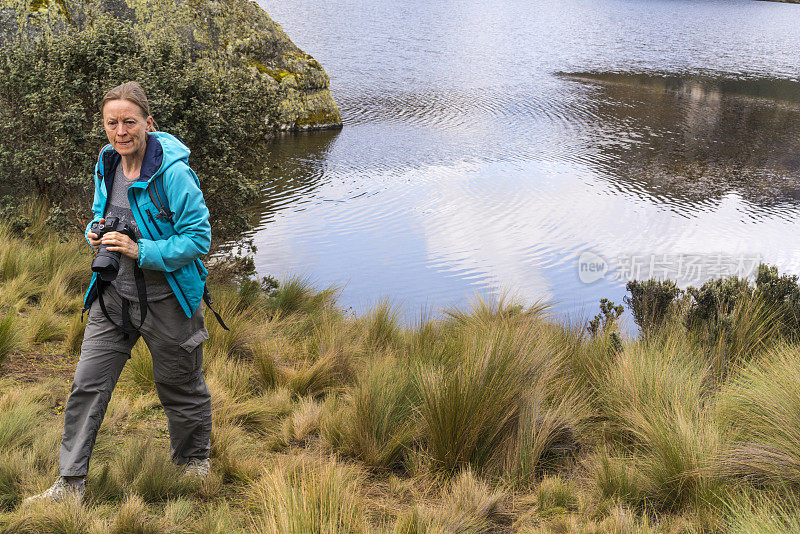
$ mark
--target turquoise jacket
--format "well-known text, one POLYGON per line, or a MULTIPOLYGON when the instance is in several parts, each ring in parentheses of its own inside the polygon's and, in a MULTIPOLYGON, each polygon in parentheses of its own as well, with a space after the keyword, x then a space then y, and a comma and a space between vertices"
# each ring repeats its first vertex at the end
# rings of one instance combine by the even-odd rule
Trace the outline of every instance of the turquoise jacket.
MULTIPOLYGON (((141 268, 162 271, 187 317, 191 317, 203 298, 207 271, 199 257, 209 252, 211 242, 211 230, 208 211, 196 175, 187 163, 190 150, 177 138, 165 132, 147 133, 147 143, 139 179, 129 187, 127 194, 134 218, 142 236, 138 241, 139 251, 138 264, 141 268), (160 207, 173 211, 172 222, 160 207), (161 198, 161 207, 153 202, 161 198)), ((95 169, 95 189, 92 209, 94 217, 87 226, 87 234, 92 223, 104 218, 108 194, 112 187, 116 169, 122 157, 108 144, 100 153, 95 169)), ((97 273, 93 273, 84 301, 84 311, 88 310, 97 295, 97 273)))

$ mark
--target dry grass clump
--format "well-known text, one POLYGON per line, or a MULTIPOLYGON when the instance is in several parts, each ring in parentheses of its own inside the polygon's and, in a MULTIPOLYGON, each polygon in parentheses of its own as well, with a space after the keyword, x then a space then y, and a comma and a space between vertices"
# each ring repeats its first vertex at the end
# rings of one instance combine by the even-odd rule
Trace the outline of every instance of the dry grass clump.
POLYGON ((16 329, 17 325, 17 321, 15 315, 12 313, 4 313, 0 319, 0 366, 10 353, 14 352, 17 348, 19 344, 18 334, 16 329))
POLYGON ((32 312, 28 319, 27 326, 27 334, 26 338, 29 343, 42 343, 57 340, 63 340, 66 336, 66 329, 62 318, 49 308, 41 308, 32 312))
POLYGON ((718 419, 727 431, 727 441, 718 463, 718 470, 723 474, 767 484, 785 484, 800 485, 800 381, 800 349, 792 345, 782 345, 770 352, 761 360, 750 363, 724 387, 718 396, 716 411, 718 419))
POLYGON ((259 479, 254 482, 247 495, 254 518, 252 532, 275 534, 336 533, 365 533, 370 531, 363 515, 359 493, 364 479, 360 472, 333 459, 316 459, 288 456, 270 462, 259 479))
POLYGON ((796 493, 788 492, 785 487, 782 491, 764 493, 746 492, 731 501, 726 507, 725 511, 728 527, 726 531, 732 534, 781 534, 793 532, 800 532, 800 502, 796 493))
POLYGON ((71 354, 79 354, 83 340, 87 321, 82 318, 80 314, 77 313, 70 319, 65 338, 64 346, 66 351, 71 354))
POLYGON ((623 351, 609 367, 599 389, 599 403, 612 439, 610 444, 629 458, 636 477, 637 495, 630 495, 625 466, 609 467, 612 460, 602 458, 598 476, 606 487, 604 493, 627 495, 636 498, 629 504, 640 504, 640 497, 647 501, 648 506, 671 511, 700 506, 711 496, 718 482, 709 473, 713 458, 719 449, 720 437, 705 405, 709 401, 708 370, 690 347, 676 341, 663 344, 643 343, 623 351), (617 483, 618 490, 611 489, 617 483))
POLYGON ((359 460, 369 467, 377 470, 396 469, 404 464, 407 454, 419 433, 419 424, 417 420, 418 391, 406 364, 399 360, 386 358, 371 362, 358 377, 337 408, 323 423, 323 435, 335 450, 359 460))
POLYGON ((491 468, 498 470, 513 436, 517 435, 532 385, 546 387, 545 391, 536 393, 546 398, 553 397, 560 386, 558 378, 564 356, 559 346, 553 344, 552 332, 539 321, 525 322, 523 327, 503 325, 508 319, 505 315, 484 314, 482 308, 479 314, 457 318, 463 326, 456 326, 449 340, 458 349, 444 352, 448 359, 440 365, 418 365, 415 370, 415 381, 420 399, 419 414, 425 451, 437 471, 453 473, 469 465, 478 470, 491 468), (536 380, 543 375, 555 378, 548 384, 536 380))
POLYGON ((4 528, 3 532, 10 534, 77 534, 98 533, 103 531, 98 529, 95 523, 96 519, 90 510, 72 498, 56 504, 48 503, 39 503, 22 509, 16 514, 11 516, 5 526, 0 523, 4 528))

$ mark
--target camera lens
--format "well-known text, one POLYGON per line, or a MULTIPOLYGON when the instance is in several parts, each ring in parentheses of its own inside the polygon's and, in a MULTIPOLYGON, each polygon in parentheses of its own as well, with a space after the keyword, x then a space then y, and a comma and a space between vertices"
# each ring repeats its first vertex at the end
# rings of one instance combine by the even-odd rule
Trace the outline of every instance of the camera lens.
POLYGON ((92 263, 92 270, 98 273, 99 277, 104 281, 113 281, 116 277, 118 272, 120 253, 109 252, 102 248, 92 263))

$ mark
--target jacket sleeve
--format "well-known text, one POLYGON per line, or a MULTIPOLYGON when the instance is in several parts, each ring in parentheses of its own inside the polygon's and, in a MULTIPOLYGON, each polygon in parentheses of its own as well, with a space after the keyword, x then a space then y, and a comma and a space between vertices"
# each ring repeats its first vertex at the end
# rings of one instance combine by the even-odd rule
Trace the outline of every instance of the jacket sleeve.
POLYGON ((146 269, 173 272, 192 262, 209 251, 211 242, 211 229, 209 221, 209 213, 199 186, 199 180, 189 166, 182 162, 177 162, 168 168, 162 178, 169 208, 174 214, 173 223, 175 234, 164 240, 151 240, 143 238, 138 240, 139 250, 138 262, 139 266, 146 269))
POLYGON ((84 234, 87 242, 91 248, 87 235, 92 224, 97 221, 103 218, 104 201, 101 189, 102 186, 99 173, 100 158, 102 157, 102 150, 94 169, 94 194, 92 208, 93 216, 92 220, 88 223, 84 234))

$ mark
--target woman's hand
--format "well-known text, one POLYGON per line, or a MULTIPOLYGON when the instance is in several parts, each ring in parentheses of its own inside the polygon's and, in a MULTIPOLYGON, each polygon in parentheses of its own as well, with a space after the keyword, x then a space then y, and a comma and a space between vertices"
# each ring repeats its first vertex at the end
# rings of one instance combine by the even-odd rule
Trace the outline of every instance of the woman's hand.
POLYGON ((102 237, 97 243, 104 245, 109 252, 118 252, 132 259, 136 260, 138 259, 139 249, 138 244, 126 235, 118 232, 109 232, 102 237))
MULTIPOLYGON (((87 231, 86 236, 89 241, 90 245, 96 250, 100 246, 101 242, 98 238, 97 234, 96 234, 90 230, 87 231)), ((101 224, 105 222, 104 218, 97 221, 101 224)))

